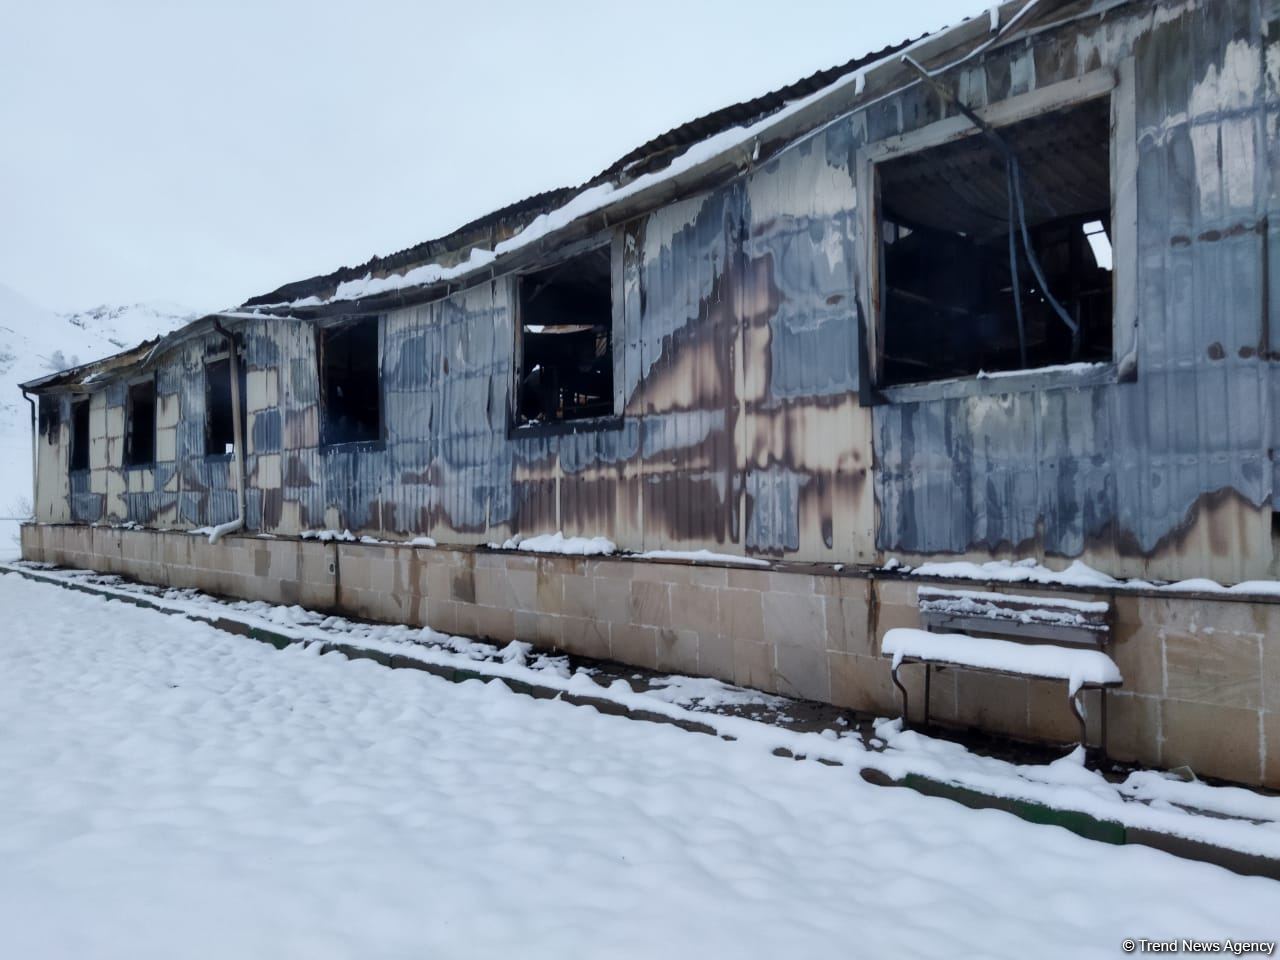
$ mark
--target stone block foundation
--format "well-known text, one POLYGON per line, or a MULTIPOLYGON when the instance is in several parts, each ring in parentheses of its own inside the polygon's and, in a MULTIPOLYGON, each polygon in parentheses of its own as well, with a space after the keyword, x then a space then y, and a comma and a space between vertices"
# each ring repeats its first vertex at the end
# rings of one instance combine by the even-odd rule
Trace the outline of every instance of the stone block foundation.
MULTIPOLYGON (((155 584, 417 626, 499 642, 517 639, 545 648, 675 673, 698 675, 886 716, 897 716, 899 706, 879 644, 886 629, 917 625, 916 588, 930 580, 865 569, 783 563, 764 569, 627 558, 587 558, 456 548, 232 536, 215 546, 187 532, 30 523, 22 528, 23 559, 116 574, 155 584)), ((965 584, 1010 593, 1057 593, 1081 599, 1112 599, 1116 606, 1115 658, 1125 678, 1124 688, 1109 694, 1109 752, 1114 758, 1154 766, 1189 766, 1200 775, 1280 789, 1280 598, 1128 591, 1061 591, 1043 585, 965 584)), ((1069 741, 1074 731, 1063 685, 949 669, 934 676, 931 711, 938 721, 1028 740, 1069 741)), ((922 670, 902 671, 916 706, 922 693, 922 670)), ((1090 705, 1091 737, 1097 738, 1097 694, 1090 705)))

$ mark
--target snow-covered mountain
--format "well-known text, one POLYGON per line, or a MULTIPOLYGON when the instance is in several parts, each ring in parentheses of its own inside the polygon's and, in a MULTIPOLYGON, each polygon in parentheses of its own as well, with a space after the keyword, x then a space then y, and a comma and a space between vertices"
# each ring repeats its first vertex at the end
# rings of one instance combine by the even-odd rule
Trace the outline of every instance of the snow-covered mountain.
MULTIPOLYGON (((198 313, 170 303, 152 302, 121 306, 104 305, 70 314, 58 314, 36 305, 16 291, 0 283, 0 519, 17 516, 31 496, 31 444, 30 407, 19 392, 18 384, 61 369, 117 353, 142 341, 170 331, 197 317, 198 313)), ((8 536, 0 533, 0 554, 9 552, 8 536)))

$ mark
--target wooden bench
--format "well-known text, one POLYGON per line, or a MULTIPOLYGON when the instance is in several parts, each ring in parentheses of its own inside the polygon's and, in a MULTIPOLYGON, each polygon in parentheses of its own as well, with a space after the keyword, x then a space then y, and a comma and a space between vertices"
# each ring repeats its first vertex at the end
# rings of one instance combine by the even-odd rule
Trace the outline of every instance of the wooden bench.
POLYGON ((1101 690, 1101 747, 1106 752, 1106 689, 1122 685, 1122 675, 1109 655, 1113 609, 1109 602, 1076 600, 1054 597, 1008 595, 990 592, 920 587, 916 596, 923 630, 896 628, 885 633, 882 654, 892 657, 891 677, 901 696, 904 725, 909 721, 907 691, 898 674, 903 664, 914 663, 925 665, 924 724, 928 724, 932 669, 949 667, 1068 683, 1068 704, 1079 726, 1081 746, 1087 746, 1085 716, 1080 697, 1089 689, 1101 690))

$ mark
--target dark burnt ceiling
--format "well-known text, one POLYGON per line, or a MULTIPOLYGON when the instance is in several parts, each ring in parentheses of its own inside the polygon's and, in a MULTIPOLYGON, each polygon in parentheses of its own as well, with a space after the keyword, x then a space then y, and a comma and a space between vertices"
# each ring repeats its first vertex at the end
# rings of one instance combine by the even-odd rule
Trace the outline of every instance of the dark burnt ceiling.
MULTIPOLYGON (((1007 232, 1008 197, 1004 157, 998 147, 981 134, 975 133, 950 143, 876 165, 886 217, 902 225, 943 229, 985 240, 1007 232)), ((1104 97, 1076 107, 1027 120, 997 131, 1020 160, 1027 219, 1033 224, 1110 208, 1110 99, 1104 97)))

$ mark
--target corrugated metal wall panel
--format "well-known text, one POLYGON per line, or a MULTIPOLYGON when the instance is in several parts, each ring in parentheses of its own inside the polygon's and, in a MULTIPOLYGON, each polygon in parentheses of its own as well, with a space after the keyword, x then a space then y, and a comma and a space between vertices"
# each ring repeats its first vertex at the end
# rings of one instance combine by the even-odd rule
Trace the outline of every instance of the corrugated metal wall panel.
MULTIPOLYGON (((1228 579, 1265 574, 1270 554, 1268 505, 1276 490, 1268 449, 1275 446, 1274 364, 1263 358, 1270 261, 1267 245, 1275 134, 1261 79, 1266 55, 1257 5, 1243 2, 1200 4, 1148 31, 1142 23, 1081 22, 1078 33, 1038 40, 1036 86, 1044 86, 1085 65, 1064 48, 1068 44, 1113 63, 1131 52, 1135 56, 1139 210, 1138 255, 1139 355, 1136 383, 878 407, 875 411, 880 515, 876 544, 885 550, 924 554, 998 550, 1099 558, 1112 572, 1175 576, 1203 574, 1228 579)), ((986 75, 1025 68, 1008 56, 988 61, 986 75)))
POLYGON ((855 275, 856 187, 853 173, 854 123, 844 119, 787 151, 745 179, 741 292, 743 376, 739 390, 743 407, 740 450, 747 544, 754 550, 779 556, 801 551, 811 558, 870 559, 869 531, 872 520, 872 498, 863 485, 871 459, 870 415, 853 401, 859 387, 855 275))

